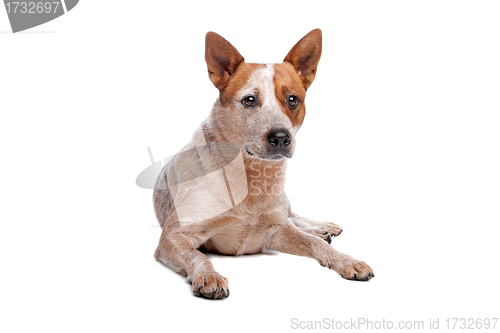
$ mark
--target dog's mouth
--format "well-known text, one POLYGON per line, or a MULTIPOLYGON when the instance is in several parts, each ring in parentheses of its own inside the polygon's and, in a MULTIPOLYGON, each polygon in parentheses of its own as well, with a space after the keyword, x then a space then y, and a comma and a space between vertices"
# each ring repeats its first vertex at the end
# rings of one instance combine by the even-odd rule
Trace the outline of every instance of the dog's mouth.
POLYGON ((245 150, 248 155, 254 157, 252 158, 257 158, 263 160, 274 161, 278 161, 286 158, 290 158, 292 157, 290 152, 287 152, 283 154, 281 153, 269 154, 264 156, 260 156, 251 151, 248 147, 249 146, 245 146, 245 150))

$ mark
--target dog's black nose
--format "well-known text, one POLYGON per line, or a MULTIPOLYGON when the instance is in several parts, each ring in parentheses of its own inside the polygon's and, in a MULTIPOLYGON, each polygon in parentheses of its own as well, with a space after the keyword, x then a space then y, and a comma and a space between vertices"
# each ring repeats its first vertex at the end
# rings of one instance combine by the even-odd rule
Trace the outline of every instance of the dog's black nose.
POLYGON ((278 147, 289 146, 291 142, 291 137, 289 132, 285 130, 279 129, 281 130, 273 130, 268 134, 267 139, 271 146, 278 148, 278 147))

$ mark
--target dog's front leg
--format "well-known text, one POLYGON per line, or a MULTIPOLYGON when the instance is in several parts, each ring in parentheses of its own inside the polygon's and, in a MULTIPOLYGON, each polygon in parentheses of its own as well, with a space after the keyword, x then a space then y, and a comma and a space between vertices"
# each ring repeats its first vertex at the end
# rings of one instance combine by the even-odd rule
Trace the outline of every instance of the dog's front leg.
POLYGON ((344 279, 366 281, 374 277, 372 269, 365 263, 355 259, 350 256, 337 251, 318 237, 305 232, 301 230, 289 221, 278 226, 276 232, 272 234, 266 247, 270 249, 285 253, 308 257, 316 259, 322 266, 326 266, 340 274, 344 279))
POLYGON ((201 296, 212 299, 220 299, 229 296, 228 281, 216 271, 208 258, 196 248, 202 244, 204 239, 191 232, 182 229, 170 228, 164 226, 158 247, 155 253, 155 258, 159 261, 183 275, 188 277, 192 284, 193 292, 196 296, 201 296))

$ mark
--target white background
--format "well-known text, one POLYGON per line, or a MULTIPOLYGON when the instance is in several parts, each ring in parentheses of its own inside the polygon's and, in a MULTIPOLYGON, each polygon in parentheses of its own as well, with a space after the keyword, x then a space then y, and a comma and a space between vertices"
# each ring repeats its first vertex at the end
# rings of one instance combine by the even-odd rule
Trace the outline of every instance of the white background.
POLYGON ((1 144, 0 277, 0 331, 5 332, 290 332, 292 318, 307 320, 366 318, 375 321, 423 320, 440 318, 441 329, 448 317, 483 318, 500 316, 498 304, 500 195, 500 4, 495 1, 448 1, 240 2, 84 1, 61 18, 20 34, 10 34, 7 14, 0 8, 0 140, 1 144), (287 190, 295 211, 307 217, 335 221, 345 229, 332 246, 370 264, 377 276, 367 284, 347 281, 312 260, 283 254, 236 257, 211 256, 216 269, 229 279, 231 297, 215 302, 194 297, 187 281, 152 258, 160 235, 151 201, 152 191, 136 187, 135 178, 150 162, 146 147, 152 147, 156 160, 173 154, 181 148, 208 113, 218 94, 207 77, 204 59, 204 33, 215 30, 235 45, 248 62, 281 62, 290 48, 305 34, 316 27, 323 29, 323 53, 317 77, 307 94, 307 116, 298 137, 297 152, 289 164, 287 190))

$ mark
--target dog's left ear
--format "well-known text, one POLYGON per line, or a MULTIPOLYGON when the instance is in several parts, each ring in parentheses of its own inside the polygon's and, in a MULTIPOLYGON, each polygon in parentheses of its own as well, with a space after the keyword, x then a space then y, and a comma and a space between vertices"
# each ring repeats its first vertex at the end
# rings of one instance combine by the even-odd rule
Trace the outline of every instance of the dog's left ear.
POLYGON ((205 59, 207 64, 209 76, 210 79, 217 89, 223 89, 227 84, 239 65, 244 61, 244 59, 234 46, 233 46, 225 39, 216 33, 212 32, 208 32, 206 35, 205 48, 205 59))
POLYGON ((321 56, 322 46, 322 31, 319 29, 315 29, 310 32, 299 41, 289 52, 283 62, 288 62, 292 64, 302 80, 306 90, 314 80, 316 74, 317 66, 321 56))

